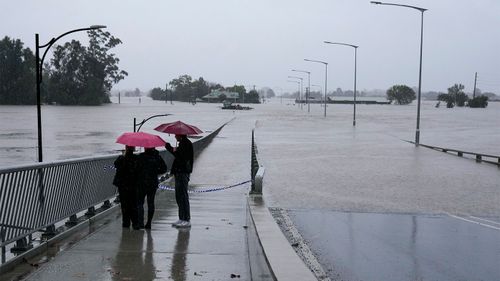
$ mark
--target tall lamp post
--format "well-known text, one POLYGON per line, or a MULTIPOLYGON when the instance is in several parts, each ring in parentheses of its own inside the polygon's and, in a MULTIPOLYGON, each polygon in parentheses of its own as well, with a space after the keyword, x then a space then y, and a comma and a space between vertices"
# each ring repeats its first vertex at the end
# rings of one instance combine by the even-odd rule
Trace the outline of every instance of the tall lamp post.
POLYGON ((421 19, 420 42, 420 51, 419 74, 418 91, 417 114, 416 128, 415 139, 415 145, 418 146, 420 137, 420 116, 421 94, 421 87, 422 65, 422 61, 423 39, 423 27, 424 13, 427 9, 415 6, 399 4, 392 3, 388 3, 376 1, 371 1, 370 3, 378 5, 386 5, 404 7, 413 9, 417 10, 421 12, 421 19))
POLYGON ((353 47, 355 51, 354 54, 354 91, 353 110, 353 126, 356 126, 356 97, 357 91, 356 86, 357 68, 357 48, 360 46, 350 44, 335 42, 324 41, 324 43, 328 44, 341 45, 346 46, 353 47))
POLYGON ((293 83, 297 83, 299 95, 299 99, 300 97, 300 82, 299 81, 291 80, 287 80, 287 82, 293 83))
POLYGON ((327 89, 328 71, 328 63, 323 61, 316 60, 304 59, 306 61, 311 62, 320 63, 325 65, 325 80, 324 97, 324 117, 326 117, 326 111, 327 93, 327 89))
POLYGON ((294 76, 288 76, 288 78, 297 79, 301 80, 300 81, 300 92, 299 96, 300 104, 301 110, 302 108, 302 101, 303 93, 302 95, 303 91, 303 79, 302 77, 294 76))
POLYGON ((306 73, 308 74, 308 88, 306 90, 306 102, 308 109, 308 113, 310 112, 309 97, 311 84, 310 83, 310 71, 300 70, 293 69, 290 71, 306 73))
POLYGON ((36 54, 36 62, 35 60, 36 68, 36 84, 37 106, 37 113, 38 135, 38 162, 43 162, 42 137, 41 107, 41 88, 42 78, 43 62, 46 55, 51 46, 60 38, 71 33, 82 31, 92 30, 106 28, 106 26, 102 25, 93 25, 86 28, 75 29, 67 32, 55 38, 53 38, 47 43, 43 45, 39 45, 39 34, 37 33, 35 34, 36 54), (44 49, 42 48, 46 48, 43 54, 40 60, 40 49, 44 49))

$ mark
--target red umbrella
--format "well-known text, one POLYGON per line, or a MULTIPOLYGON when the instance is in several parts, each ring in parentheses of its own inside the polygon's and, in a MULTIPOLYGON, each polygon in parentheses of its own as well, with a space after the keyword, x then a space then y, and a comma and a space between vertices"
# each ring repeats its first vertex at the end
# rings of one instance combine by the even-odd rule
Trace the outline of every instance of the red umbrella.
POLYGON ((142 132, 128 132, 123 134, 117 138, 116 143, 118 143, 130 146, 135 146, 148 148, 165 146, 165 141, 159 136, 142 132))
POLYGON ((199 134, 204 132, 195 126, 184 123, 180 121, 175 121, 177 122, 174 122, 162 124, 155 128, 154 130, 166 133, 180 135, 194 135, 199 134))

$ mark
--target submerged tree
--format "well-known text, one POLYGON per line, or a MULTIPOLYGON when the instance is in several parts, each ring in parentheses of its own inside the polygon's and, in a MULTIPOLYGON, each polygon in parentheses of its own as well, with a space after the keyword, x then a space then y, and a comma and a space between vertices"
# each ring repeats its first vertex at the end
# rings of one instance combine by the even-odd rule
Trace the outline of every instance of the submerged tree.
POLYGON ((23 48, 23 43, 18 39, 14 40, 5 35, 4 39, 0 40, 0 104, 36 104, 35 81, 35 56, 29 48, 23 48))
POLYGON ((452 87, 448 88, 448 94, 450 97, 454 102, 456 106, 461 107, 465 106, 465 104, 468 100, 468 96, 464 93, 465 86, 461 84, 454 84, 452 87))
POLYGON ((398 104, 404 105, 407 104, 411 103, 412 101, 416 99, 416 95, 413 89, 405 85, 395 85, 393 86, 387 90, 386 95, 387 95, 387 99, 392 102, 393 100, 398 104))
POLYGON ((488 103, 488 96, 482 95, 480 95, 468 100, 468 106, 472 108, 483 108, 487 107, 488 103))
POLYGON ((155 87, 157 88, 153 88, 149 93, 149 96, 154 100, 166 100, 166 96, 165 91, 160 88, 161 87, 155 87))
POLYGON ((255 90, 250 90, 246 96, 245 100, 249 103, 260 103, 260 98, 259 93, 255 90))
POLYGON ((169 84, 173 89, 174 100, 186 101, 190 101, 191 97, 193 93, 192 84, 192 77, 189 75, 182 75, 177 78, 170 81, 169 84))
POLYGON ((448 93, 446 94, 441 94, 438 96, 438 100, 446 102, 448 108, 452 108, 455 106, 463 107, 466 103, 469 98, 468 97, 464 92, 465 87, 461 84, 455 84, 449 88, 448 89, 448 93))
POLYGON ((56 46, 53 57, 48 69, 49 77, 49 81, 48 92, 45 96, 46 101, 66 105, 97 105, 109 102, 109 93, 113 85, 123 79, 128 73, 118 68, 119 60, 114 53, 109 53, 109 50, 120 44, 121 40, 102 30, 91 30, 87 32, 90 38, 88 47, 83 46, 79 41, 73 40, 61 46, 56 46))

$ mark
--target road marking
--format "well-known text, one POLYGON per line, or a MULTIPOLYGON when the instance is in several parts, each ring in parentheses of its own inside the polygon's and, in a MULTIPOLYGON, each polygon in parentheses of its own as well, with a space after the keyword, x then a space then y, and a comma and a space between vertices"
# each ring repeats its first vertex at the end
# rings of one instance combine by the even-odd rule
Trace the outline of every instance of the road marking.
MULTIPOLYGON (((461 220, 472 223, 476 224, 489 228, 497 230, 500 230, 500 227, 493 226, 488 224, 472 220, 459 216, 454 215, 449 213, 447 213, 448 216, 461 220)), ((471 217, 470 215, 469 217, 471 217)))
POLYGON ((500 225, 500 222, 492 221, 493 220, 488 220, 486 219, 473 216, 468 216, 475 219, 484 221, 488 222, 492 224, 500 225))

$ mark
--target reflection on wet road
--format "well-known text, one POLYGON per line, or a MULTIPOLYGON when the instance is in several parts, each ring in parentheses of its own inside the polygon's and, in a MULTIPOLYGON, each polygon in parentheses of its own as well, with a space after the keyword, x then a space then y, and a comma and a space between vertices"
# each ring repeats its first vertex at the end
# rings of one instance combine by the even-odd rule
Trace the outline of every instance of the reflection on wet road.
POLYGON ((175 280, 181 281, 185 281, 187 272, 186 263, 188 250, 190 231, 190 229, 178 229, 177 238, 174 248, 170 272, 170 276, 175 280))

